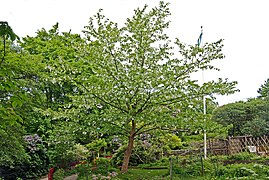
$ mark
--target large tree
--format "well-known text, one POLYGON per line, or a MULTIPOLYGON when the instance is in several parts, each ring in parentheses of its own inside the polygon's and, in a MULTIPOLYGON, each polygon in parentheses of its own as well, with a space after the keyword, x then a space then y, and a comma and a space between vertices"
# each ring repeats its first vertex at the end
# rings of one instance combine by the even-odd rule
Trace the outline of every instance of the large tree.
POLYGON ((0 167, 12 167, 17 164, 23 162, 27 156, 25 152, 24 140, 23 136, 26 134, 24 127, 25 123, 30 119, 28 113, 31 112, 33 105, 37 99, 35 86, 37 82, 37 75, 40 63, 40 58, 31 55, 23 50, 18 44, 18 38, 17 36, 7 22, 0 22, 0 98, 0 137, 1 141, 0 146, 1 146, 0 155, 0 167))
POLYGON ((227 104, 217 108, 213 111, 212 120, 217 122, 225 126, 232 125, 232 128, 229 129, 229 135, 233 136, 244 135, 248 135, 259 136, 268 134, 268 108, 269 103, 268 98, 252 98, 245 102, 241 101, 227 104))
POLYGON ((245 102, 237 102, 235 103, 231 103, 220 107, 213 111, 213 114, 212 119, 217 122, 225 126, 227 126, 231 124, 234 126, 230 129, 228 134, 232 136, 242 135, 242 129, 245 123, 249 121, 253 117, 249 117, 248 106, 245 102))
POLYGON ((74 149, 75 142, 76 143, 88 144, 92 137, 92 127, 88 125, 90 110, 90 108, 85 108, 84 103, 76 104, 75 99, 70 98, 76 96, 81 93, 74 83, 61 74, 59 74, 57 69, 63 70, 65 74, 71 75, 74 78, 79 75, 77 66, 80 66, 78 61, 80 58, 77 50, 79 46, 83 45, 85 41, 77 34, 73 34, 71 32, 59 32, 59 26, 57 22, 51 29, 47 31, 43 28, 37 31, 37 35, 34 37, 26 36, 20 45, 32 55, 36 55, 42 57, 43 68, 39 68, 38 84, 37 88, 41 97, 39 105, 34 108, 34 111, 31 112, 32 120, 25 124, 29 132, 38 132, 49 145, 48 150, 48 154, 52 163, 63 163, 64 164, 71 160, 67 152, 74 149), (68 66, 68 71, 63 69, 68 66))
MULTIPOLYGON (((167 127, 174 127, 180 123, 191 119, 196 120, 202 119, 202 108, 198 105, 201 104, 202 96, 207 95, 213 96, 214 93, 226 94, 234 92, 234 87, 236 83, 221 79, 204 83, 200 86, 196 80, 192 80, 190 76, 197 71, 202 70, 215 69, 209 62, 225 57, 222 53, 222 40, 212 43, 206 43, 201 47, 194 45, 187 46, 176 39, 174 45, 165 32, 169 26, 168 18, 170 13, 167 3, 160 2, 159 6, 148 10, 147 6, 141 9, 136 9, 133 17, 128 19, 121 28, 115 23, 106 18, 100 11, 90 21, 84 32, 87 39, 87 46, 80 47, 81 57, 77 61, 80 65, 76 71, 79 72, 79 79, 69 74, 67 76, 71 81, 76 82, 77 86, 84 92, 84 97, 91 100, 90 105, 95 106, 103 110, 99 117, 99 121, 120 129, 122 133, 128 136, 128 144, 124 154, 124 158, 122 166, 122 172, 128 171, 128 163, 132 152, 135 137, 140 134, 154 129, 167 127)), ((57 69, 63 73, 68 71, 69 64, 65 64, 64 69, 57 69)))
POLYGON ((8 40, 14 41, 14 40, 18 39, 18 36, 14 33, 12 29, 8 24, 8 22, 4 21, 0 21, 0 36, 3 42, 3 48, 1 50, 1 63, 0 63, 1 65, 4 61, 6 54, 6 44, 8 40))

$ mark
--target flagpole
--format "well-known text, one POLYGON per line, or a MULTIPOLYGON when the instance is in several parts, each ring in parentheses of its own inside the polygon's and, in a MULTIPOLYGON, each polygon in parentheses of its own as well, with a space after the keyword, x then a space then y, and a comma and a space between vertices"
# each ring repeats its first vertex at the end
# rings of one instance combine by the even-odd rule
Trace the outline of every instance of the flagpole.
MULTIPOLYGON (((206 127, 205 129, 206 123, 206 119, 204 115, 204 159, 208 158, 207 157, 207 146, 206 139, 207 141, 206 127)), ((203 114, 206 115, 206 97, 207 96, 203 95, 203 114)), ((201 33, 198 39, 197 44, 198 42, 198 47, 199 47, 202 41, 203 29, 202 25, 201 27, 201 33)), ((202 70, 202 82, 204 85, 204 70, 202 70)))
MULTIPOLYGON (((205 125, 206 127, 206 119, 204 116, 204 159, 208 158, 207 157, 207 145, 206 141, 207 139, 206 130, 205 125)), ((203 110, 205 116, 206 114, 206 98, 207 97, 203 96, 203 110)))

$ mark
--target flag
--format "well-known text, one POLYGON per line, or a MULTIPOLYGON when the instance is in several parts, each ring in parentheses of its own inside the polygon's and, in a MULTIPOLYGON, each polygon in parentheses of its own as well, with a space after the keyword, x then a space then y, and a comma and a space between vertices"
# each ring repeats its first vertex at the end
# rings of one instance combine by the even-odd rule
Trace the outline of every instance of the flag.
POLYGON ((197 41, 198 48, 200 45, 202 40, 203 30, 201 25, 201 32, 197 41))

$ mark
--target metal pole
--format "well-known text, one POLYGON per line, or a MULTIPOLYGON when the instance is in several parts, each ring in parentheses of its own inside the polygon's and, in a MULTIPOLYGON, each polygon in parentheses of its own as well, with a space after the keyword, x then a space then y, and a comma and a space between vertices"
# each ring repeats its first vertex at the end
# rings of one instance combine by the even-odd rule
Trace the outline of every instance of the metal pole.
MULTIPOLYGON (((207 151, 206 136, 206 117, 204 117, 204 159, 208 158, 207 157, 207 151)), ((203 28, 203 26, 201 26, 201 33, 198 39, 198 48, 202 42, 203 28)), ((206 115, 206 98, 204 94, 203 99, 203 114, 206 115)), ((202 69, 202 81, 204 85, 204 72, 202 69)))
MULTIPOLYGON (((206 133, 206 127, 205 129, 206 123, 206 119, 204 116, 204 159, 208 158, 207 157, 207 146, 206 142, 207 138, 206 133)), ((203 96, 203 110, 205 116, 206 114, 206 98, 207 97, 203 96)))

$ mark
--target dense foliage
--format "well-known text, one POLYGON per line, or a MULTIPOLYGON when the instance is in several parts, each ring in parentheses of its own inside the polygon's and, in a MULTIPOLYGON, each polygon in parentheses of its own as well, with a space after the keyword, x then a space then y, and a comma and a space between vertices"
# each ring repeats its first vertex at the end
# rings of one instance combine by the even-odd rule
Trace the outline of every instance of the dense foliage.
POLYGON ((231 103, 218 108, 213 112, 212 119, 213 120, 220 123, 225 126, 232 125, 232 128, 229 129, 229 135, 233 136, 242 135, 251 135, 256 137, 259 136, 268 135, 269 125, 268 127, 269 118, 268 120, 269 114, 269 100, 267 96, 263 98, 258 98, 250 99, 244 103, 243 101, 239 102, 231 103))
MULTIPOLYGON (((67 168, 74 164, 84 162, 92 168, 96 166, 105 164, 107 160, 100 157, 114 155, 110 161, 112 167, 99 169, 102 173, 114 172, 112 165, 121 166, 122 172, 126 172, 130 161, 131 165, 155 162, 162 158, 164 153, 174 149, 186 148, 191 136, 200 136, 202 131, 206 128, 210 137, 225 136, 227 131, 222 125, 210 120, 210 114, 204 116, 202 98, 207 95, 208 99, 207 104, 211 113, 216 106, 214 99, 215 94, 229 94, 235 92, 236 82, 230 82, 226 79, 220 79, 200 84, 190 76, 201 70, 219 70, 210 64, 215 60, 220 60, 224 58, 222 51, 223 39, 212 43, 206 43, 202 46, 184 44, 179 39, 171 40, 165 32, 169 27, 168 19, 170 14, 169 5, 161 1, 159 6, 150 9, 146 6, 136 9, 133 17, 127 19, 122 27, 106 18, 100 9, 95 16, 91 18, 82 35, 74 34, 70 32, 60 32, 58 22, 49 30, 44 29, 38 30, 35 37, 26 36, 20 41, 7 22, 0 22, 0 129, 0 177, 7 179, 23 178, 28 179, 34 179, 46 173, 51 166, 57 169, 67 168)), ((262 122, 258 119, 266 116, 265 111, 260 112, 256 124, 260 127, 262 122)), ((60 175, 64 171, 57 171, 60 175)), ((255 108, 250 111, 256 112, 255 108)), ((243 116, 242 121, 246 122, 243 116)))
POLYGON ((188 180, 197 179, 251 179, 267 179, 269 175, 268 172, 268 158, 262 157, 246 152, 230 156, 212 156, 205 160, 199 155, 175 156, 168 158, 163 158, 153 163, 149 163, 141 165, 135 168, 131 168, 128 173, 120 174, 118 169, 110 169, 110 164, 109 160, 101 158, 97 163, 96 166, 88 165, 84 164, 76 166, 74 169, 67 171, 60 169, 56 171, 55 176, 56 179, 62 179, 70 173, 77 173, 79 174, 78 178, 84 179, 88 178, 97 179, 144 179, 142 180, 151 179, 184 179, 188 180), (88 172, 91 172, 91 176, 88 172))
POLYGON ((190 75, 202 69, 204 70, 215 69, 209 62, 225 57, 222 53, 222 40, 212 43, 206 43, 203 47, 193 46, 188 46, 176 39, 174 44, 165 32, 169 25, 168 18, 170 14, 168 4, 161 2, 159 7, 148 10, 147 6, 141 9, 136 9, 133 18, 128 18, 123 27, 118 27, 117 23, 107 20, 100 10, 95 17, 90 18, 89 24, 84 32, 87 39, 86 53, 80 68, 81 79, 74 79, 68 74, 69 78, 76 82, 84 93, 84 99, 93 99, 92 104, 102 108, 102 113, 99 117, 101 121, 106 123, 110 127, 118 128, 121 131, 128 137, 128 144, 125 150, 122 168, 123 173, 128 169, 128 163, 132 153, 135 137, 145 132, 164 127, 175 128, 179 126, 180 122, 184 121, 190 125, 194 119, 199 121, 203 119, 202 111, 196 110, 200 108, 202 96, 207 95, 213 96, 215 93, 224 94, 228 94, 235 91, 234 87, 235 83, 220 79, 216 81, 207 82, 200 86, 197 81, 190 78, 190 75), (85 71, 85 67, 91 67, 91 71, 85 71))

